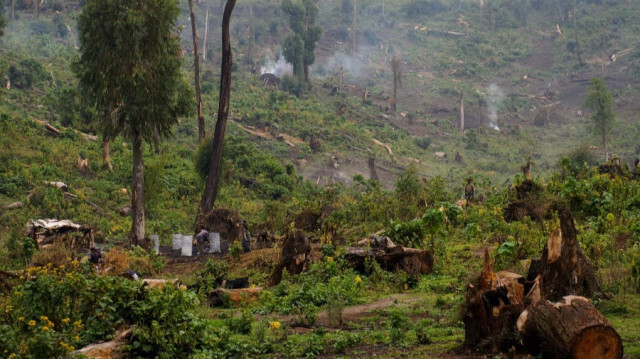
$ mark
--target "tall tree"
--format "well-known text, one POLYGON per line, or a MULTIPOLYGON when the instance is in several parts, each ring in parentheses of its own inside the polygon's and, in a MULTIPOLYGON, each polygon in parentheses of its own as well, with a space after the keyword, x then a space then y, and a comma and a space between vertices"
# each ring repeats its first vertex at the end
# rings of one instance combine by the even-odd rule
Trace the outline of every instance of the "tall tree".
POLYGON ((392 69, 394 85, 393 89, 392 110, 395 113, 397 106, 397 90, 402 87, 402 79, 403 75, 401 62, 398 56, 394 55, 391 61, 391 65, 392 69))
POLYGON ((614 108, 615 104, 611 94, 608 89, 603 79, 595 78, 590 81, 590 85, 585 103, 585 107, 589 108, 592 111, 591 118, 593 125, 594 132, 598 135, 602 137, 603 144, 605 152, 605 160, 609 160, 608 143, 609 138, 615 119, 615 115, 614 108))
POLYGON ((199 215, 204 214, 213 208, 217 196, 221 169, 222 152, 227 119, 228 115, 231 83, 232 56, 230 42, 230 34, 229 29, 230 23, 230 19, 236 0, 227 0, 223 13, 222 30, 222 51, 221 74, 218 115, 213 140, 213 147, 206 186, 201 201, 199 211, 199 215))
POLYGON ((295 0, 282 0, 282 9, 289 19, 289 26, 294 33, 286 37, 283 46, 283 54, 285 58, 294 68, 294 75, 299 76, 300 67, 309 90, 311 87, 309 76, 309 66, 313 64, 315 60, 315 56, 314 52, 316 44, 320 37, 321 33, 321 28, 316 24, 318 12, 317 6, 313 0, 295 0), (302 58, 302 62, 300 64, 300 58, 302 58))
POLYGON ((190 14, 192 30, 194 53, 194 69, 195 87, 197 107, 199 142, 202 142, 205 138, 205 125, 202 107, 201 89, 200 82, 200 74, 199 65, 200 61, 199 57, 197 29, 193 0, 189 0, 190 14))
POLYGON ((96 103, 99 112, 114 109, 105 126, 107 133, 123 135, 133 141, 132 212, 132 227, 130 237, 132 244, 143 244, 145 235, 143 141, 154 143, 156 133, 163 138, 170 135, 172 126, 177 122, 178 116, 187 114, 191 108, 190 97, 192 93, 180 74, 181 50, 175 22, 179 12, 177 0, 87 0, 78 19, 80 47, 80 57, 77 63, 76 72, 82 86, 96 103))

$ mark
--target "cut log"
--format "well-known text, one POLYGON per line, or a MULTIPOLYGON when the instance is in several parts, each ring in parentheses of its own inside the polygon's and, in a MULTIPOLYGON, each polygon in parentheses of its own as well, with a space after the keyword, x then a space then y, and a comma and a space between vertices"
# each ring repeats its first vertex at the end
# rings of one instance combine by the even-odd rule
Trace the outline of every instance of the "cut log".
POLYGON ((216 307, 231 304, 236 306, 240 306, 259 301, 263 289, 260 287, 256 287, 252 288, 232 289, 231 290, 220 288, 218 288, 210 292, 207 298, 208 304, 211 307, 216 307))
POLYGON ((623 352, 622 340, 616 331, 606 319, 597 310, 587 298, 578 296, 564 296, 560 302, 555 303, 545 300, 540 302, 524 311, 518 319, 517 326, 526 349, 533 355, 543 354, 543 358, 608 359, 617 359, 622 358, 623 352))
POLYGON ((10 210, 22 208, 24 205, 25 204, 21 201, 19 201, 9 204, 0 206, 1 209, 4 210, 10 210))
POLYGON ((351 247, 346 249, 345 260, 351 264, 357 271, 364 271, 366 261, 374 258, 383 269, 394 271, 400 269, 411 275, 427 274, 431 272, 433 268, 433 255, 429 251, 418 249, 410 248, 394 245, 392 241, 386 237, 380 237, 375 235, 359 243, 371 245, 368 247, 351 247))
POLYGON ((282 278, 282 273, 285 268, 288 271, 290 275, 300 274, 304 271, 310 258, 309 256, 311 249, 309 240, 302 231, 298 229, 294 229, 288 233, 283 244, 281 259, 268 281, 268 286, 273 286, 279 284, 282 278))
POLYGON ((518 346, 519 336, 516 326, 516 322, 520 314, 524 309, 524 303, 526 284, 525 278, 515 273, 503 271, 494 273, 492 269, 488 249, 486 249, 484 267, 478 278, 477 285, 468 284, 463 320, 465 327, 465 336, 464 347, 468 353, 493 353, 506 352, 513 346, 518 346))
POLYGON ((551 234, 543 250, 541 259, 532 261, 527 277, 530 281, 540 275, 541 279, 541 293, 547 299, 554 301, 568 295, 580 295, 589 297, 602 292, 601 288, 597 280, 593 266, 583 253, 577 240, 577 233, 573 218, 568 210, 560 210, 560 227, 551 234))

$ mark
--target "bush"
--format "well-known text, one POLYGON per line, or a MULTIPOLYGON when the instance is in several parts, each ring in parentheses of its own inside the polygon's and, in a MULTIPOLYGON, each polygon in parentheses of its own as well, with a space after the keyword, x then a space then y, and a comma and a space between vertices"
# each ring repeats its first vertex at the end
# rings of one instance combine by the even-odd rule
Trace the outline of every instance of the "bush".
POLYGON ((428 137, 419 137, 414 139, 414 142, 416 146, 424 150, 426 150, 432 143, 432 139, 428 137))
POLYGON ((300 79, 294 76, 288 75, 284 75, 281 82, 282 89, 287 92, 295 96, 299 96, 305 92, 306 86, 306 82, 301 77, 300 79))
POLYGON ((47 75, 45 70, 41 63, 34 59, 23 59, 16 65, 11 65, 8 72, 9 78, 13 86, 17 88, 30 88, 34 85, 45 79, 47 75))

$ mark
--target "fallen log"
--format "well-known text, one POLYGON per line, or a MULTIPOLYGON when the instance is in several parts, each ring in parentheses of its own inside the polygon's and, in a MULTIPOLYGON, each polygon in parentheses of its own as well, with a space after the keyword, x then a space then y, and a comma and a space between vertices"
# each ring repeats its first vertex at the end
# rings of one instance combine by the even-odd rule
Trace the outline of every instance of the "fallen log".
MULTIPOLYGON (((394 270, 401 269, 411 275, 427 274, 431 272, 433 268, 433 255, 429 251, 395 245, 389 238, 376 236, 375 235, 366 240, 370 247, 351 247, 346 249, 345 260, 351 264, 356 270, 365 271, 365 264, 367 260, 374 259, 383 269, 390 270, 394 270)), ((360 243, 365 244, 362 240, 360 243)))
POLYGON ((516 323, 525 306, 526 289, 529 288, 524 277, 515 273, 503 271, 494 273, 492 269, 488 249, 485 249, 485 260, 483 269, 478 278, 476 286, 469 284, 467 290, 465 307, 463 311, 463 320, 465 327, 465 340, 463 346, 468 353, 493 353, 506 352, 513 346, 518 346, 519 334, 516 327, 516 323))
POLYGON ((541 279, 541 291, 544 298, 554 301, 568 295, 579 295, 589 297, 602 292, 600 285, 597 280, 593 265, 583 253, 577 240, 577 233, 573 218, 568 210, 561 210, 559 215, 560 219, 560 227, 551 234, 543 250, 542 257, 537 260, 532 260, 527 277, 530 281, 540 275, 541 279))
POLYGON ((544 300, 522 312, 517 322, 517 327, 521 335, 525 347, 533 356, 542 353, 543 358, 616 359, 622 358, 623 352, 622 340, 616 331, 587 298, 579 296, 566 296, 556 303, 544 300))
POLYGON ((87 346, 78 350, 71 352, 71 357, 75 357, 107 359, 112 359, 124 357, 122 350, 124 345, 126 345, 128 338, 132 332, 132 328, 130 328, 125 330, 116 332, 115 338, 108 342, 93 344, 87 346))

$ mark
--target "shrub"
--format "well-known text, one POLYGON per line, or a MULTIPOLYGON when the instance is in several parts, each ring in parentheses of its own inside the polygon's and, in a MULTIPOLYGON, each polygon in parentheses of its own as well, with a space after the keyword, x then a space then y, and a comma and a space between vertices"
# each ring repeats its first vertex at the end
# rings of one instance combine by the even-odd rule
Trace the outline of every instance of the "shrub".
POLYGON ((281 82, 282 89, 287 92, 295 96, 299 96, 305 92, 306 84, 304 80, 290 75, 284 75, 281 82))
POLYGON ((8 72, 9 78, 13 86, 17 88, 31 88, 32 86, 45 79, 47 75, 45 70, 41 63, 34 59, 23 59, 16 65, 11 65, 8 72))
POLYGON ((239 241, 234 241, 232 245, 229 248, 229 253, 234 260, 238 260, 243 252, 243 249, 239 241))

